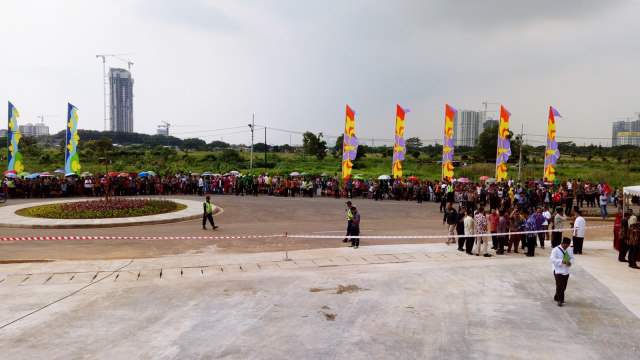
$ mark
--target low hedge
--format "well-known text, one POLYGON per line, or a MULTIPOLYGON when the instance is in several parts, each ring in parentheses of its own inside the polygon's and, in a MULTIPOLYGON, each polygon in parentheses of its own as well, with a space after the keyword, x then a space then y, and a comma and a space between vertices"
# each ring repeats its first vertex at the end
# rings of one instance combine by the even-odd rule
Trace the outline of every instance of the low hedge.
POLYGON ((16 211, 18 215, 30 217, 58 219, 91 219, 132 217, 153 215, 183 210, 187 206, 168 200, 142 199, 113 199, 107 200, 102 199, 100 200, 95 200, 65 203, 43 205, 26 208, 16 211))

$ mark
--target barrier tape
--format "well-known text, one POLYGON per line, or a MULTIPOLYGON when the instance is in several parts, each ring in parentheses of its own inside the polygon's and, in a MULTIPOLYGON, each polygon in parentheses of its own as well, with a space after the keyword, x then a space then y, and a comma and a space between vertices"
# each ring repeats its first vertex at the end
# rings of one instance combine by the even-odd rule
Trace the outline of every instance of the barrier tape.
MULTIPOLYGON (((266 235, 226 236, 63 236, 41 237, 6 237, 0 238, 0 242, 21 241, 41 241, 64 240, 206 240, 229 239, 248 239, 284 237, 293 238, 335 239, 353 238, 368 239, 444 239, 465 237, 507 236, 512 235, 563 232, 574 231, 573 227, 559 230, 546 230, 526 231, 502 233, 493 233, 466 235, 450 235, 446 234, 440 235, 364 235, 360 236, 328 235, 294 235, 288 234, 266 235)), ((587 227, 585 229, 594 229, 611 227, 615 225, 602 225, 587 227)))

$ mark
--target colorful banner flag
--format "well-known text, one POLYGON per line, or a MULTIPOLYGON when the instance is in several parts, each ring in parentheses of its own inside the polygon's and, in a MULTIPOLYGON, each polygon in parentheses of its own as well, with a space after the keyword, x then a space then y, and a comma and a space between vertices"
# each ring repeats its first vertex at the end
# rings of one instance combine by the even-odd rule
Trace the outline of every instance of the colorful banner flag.
POLYGON ((66 130, 66 138, 65 161, 65 173, 74 173, 79 174, 80 167, 79 158, 77 152, 77 148, 79 137, 77 133, 78 129, 78 118, 77 113, 78 109, 70 103, 68 105, 68 120, 66 130))
POLYGON ((551 105, 549 111, 548 126, 545 155, 544 172, 544 181, 548 181, 551 182, 555 180, 555 167, 556 163, 560 156, 560 153, 558 149, 558 144, 556 141, 556 129, 555 116, 562 118, 562 117, 551 105))
POLYGON ((449 181, 453 178, 454 172, 453 160, 454 150, 453 134, 454 118, 457 113, 457 110, 447 104, 445 112, 444 140, 443 145, 442 170, 442 181, 449 181))
POLYGON ((511 154, 511 150, 510 141, 508 140, 509 134, 509 121, 511 113, 503 106, 501 106, 500 120, 499 127, 497 150, 496 169, 496 181, 502 181, 506 180, 507 174, 507 162, 511 154))
POLYGON ((402 162, 405 158, 406 148, 404 140, 405 114, 409 112, 409 109, 404 109, 399 105, 397 105, 396 123, 395 130, 395 140, 393 156, 393 162, 392 175, 394 179, 402 177, 402 162))
POLYGON ((20 132, 17 120, 19 116, 19 112, 11 102, 8 102, 8 120, 7 139, 8 161, 8 170, 14 170, 18 174, 24 171, 24 166, 22 162, 22 156, 19 151, 18 146, 20 140, 22 136, 20 132))
POLYGON ((347 179, 350 177, 354 161, 357 155, 358 140, 355 136, 355 113, 347 104, 346 109, 346 113, 345 130, 343 138, 343 148, 342 171, 342 178, 347 179))

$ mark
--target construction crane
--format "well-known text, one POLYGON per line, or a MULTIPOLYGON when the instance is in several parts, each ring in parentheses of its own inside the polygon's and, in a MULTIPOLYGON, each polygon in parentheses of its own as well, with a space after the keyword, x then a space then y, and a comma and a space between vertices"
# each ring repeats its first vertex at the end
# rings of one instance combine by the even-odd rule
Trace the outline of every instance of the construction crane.
POLYGON ((44 124, 44 119, 47 118, 57 117, 60 115, 48 115, 40 114, 42 115, 38 115, 37 118, 40 119, 40 123, 43 124, 44 124))
POLYGON ((158 128, 162 128, 165 129, 166 133, 166 136, 169 136, 170 123, 166 122, 167 121, 162 121, 163 125, 158 125, 158 128))
MULTIPOLYGON (((500 105, 500 103, 495 103, 486 101, 481 103, 483 104, 485 109, 484 110, 484 117, 483 122, 487 120, 487 112, 489 112, 488 109, 488 105, 500 105)), ((494 112, 493 110, 492 112, 494 112)))
POLYGON ((133 63, 133 62, 119 57, 122 56, 133 55, 131 54, 101 54, 96 56, 96 58, 102 58, 103 68, 104 101, 104 110, 103 108, 104 116, 104 131, 108 130, 107 129, 107 103, 109 94, 108 91, 108 86, 109 82, 106 67, 106 57, 113 57, 117 59, 128 63, 129 72, 133 63))

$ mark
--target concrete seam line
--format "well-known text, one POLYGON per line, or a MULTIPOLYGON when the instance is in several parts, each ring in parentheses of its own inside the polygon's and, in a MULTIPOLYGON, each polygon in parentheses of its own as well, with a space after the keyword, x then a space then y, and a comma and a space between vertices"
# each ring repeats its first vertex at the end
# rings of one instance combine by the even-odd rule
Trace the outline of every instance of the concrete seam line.
POLYGON ((10 325, 26 318, 48 307, 57 303, 78 293, 84 289, 101 281, 111 276, 115 273, 123 269, 131 264, 135 259, 131 259, 128 263, 117 269, 112 271, 112 272, 98 280, 92 282, 67 295, 62 297, 39 308, 18 318, 11 321, 0 326, 0 330, 1 330, 10 325))

